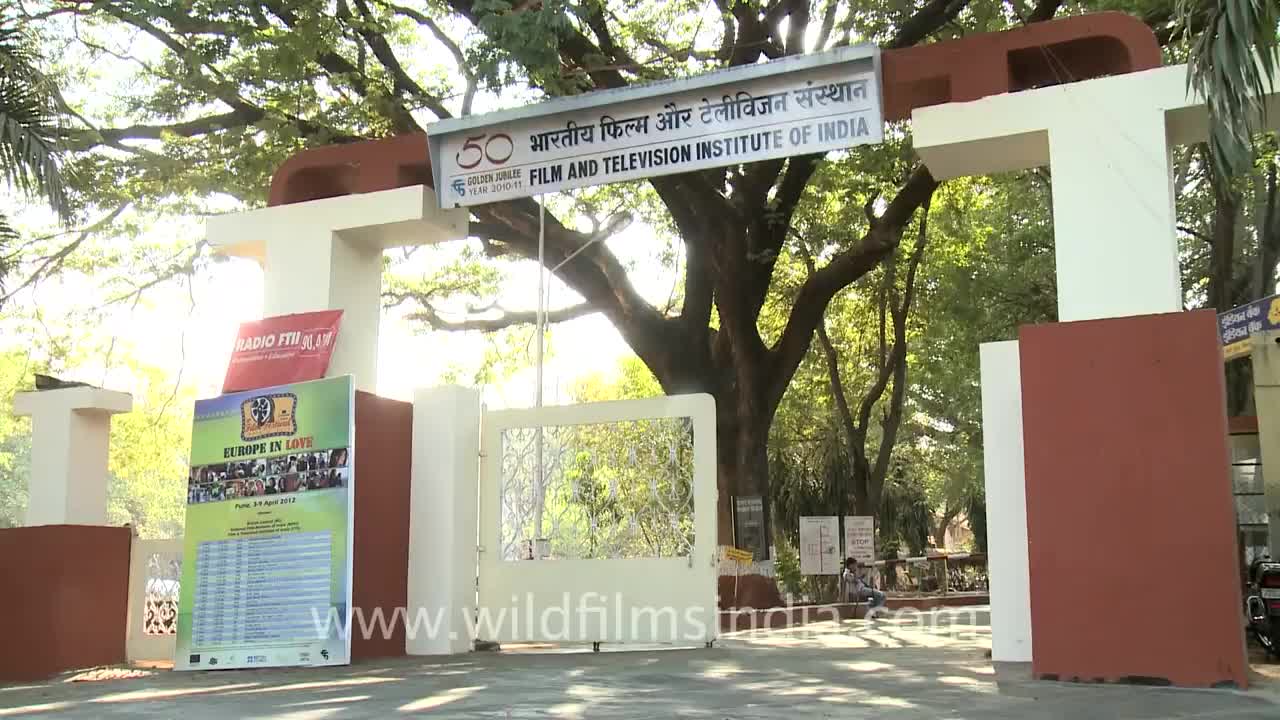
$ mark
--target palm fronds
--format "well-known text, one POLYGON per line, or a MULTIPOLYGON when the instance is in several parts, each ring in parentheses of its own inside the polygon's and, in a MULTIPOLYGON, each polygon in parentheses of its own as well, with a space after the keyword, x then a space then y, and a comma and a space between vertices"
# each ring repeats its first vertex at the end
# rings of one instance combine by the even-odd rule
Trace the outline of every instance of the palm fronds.
MULTIPOLYGON (((1275 0, 1199 0, 1209 3, 1207 26, 1190 47, 1188 86, 1206 98, 1210 120, 1209 148, 1215 171, 1227 178, 1247 173, 1253 165, 1254 118, 1264 115, 1266 93, 1275 91, 1276 52, 1280 47, 1280 10, 1275 0)), ((1198 0, 1181 0, 1181 8, 1189 28, 1192 15, 1204 11, 1204 7, 1193 7, 1198 0)))
POLYGON ((48 80, 37 68, 30 41, 18 28, 13 18, 0 15, 0 180, 26 194, 44 198, 64 221, 70 215, 65 186, 59 164, 58 123, 59 115, 48 80))

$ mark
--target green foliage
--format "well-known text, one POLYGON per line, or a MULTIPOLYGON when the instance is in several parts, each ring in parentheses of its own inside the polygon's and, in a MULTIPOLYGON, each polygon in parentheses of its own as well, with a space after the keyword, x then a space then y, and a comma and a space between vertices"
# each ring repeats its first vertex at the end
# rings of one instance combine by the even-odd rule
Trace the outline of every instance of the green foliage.
POLYGON ((12 407, 14 393, 30 388, 30 374, 39 367, 26 352, 14 350, 0 352, 0 406, 7 409, 0 413, 0 527, 13 527, 21 525, 25 516, 30 456, 30 422, 28 418, 18 418, 7 410, 12 407))
POLYGON ((1211 123, 1209 146, 1215 171, 1227 178, 1241 176, 1254 168, 1253 137, 1257 130, 1255 116, 1265 116, 1265 95, 1275 90, 1276 73, 1276 53, 1280 48, 1280 8, 1274 0, 1177 0, 1180 10, 1190 27, 1196 14, 1205 12, 1204 5, 1209 5, 1207 29, 1193 40, 1188 61, 1188 85, 1206 98, 1211 123))
POLYGON ((777 580, 784 592, 796 597, 800 596, 805 590, 805 577, 801 574, 799 554, 789 535, 783 535, 775 538, 776 555, 774 559, 774 569, 777 580))
MULTIPOLYGON (((895 446, 878 525, 882 551, 922 552, 940 518, 963 514, 971 520, 982 495, 981 404, 977 348, 981 343, 1016 338, 1018 325, 1052 321, 1057 315, 1049 177, 1040 170, 983 178, 949 180, 935 195, 930 209, 930 243, 918 278, 916 303, 908 321, 908 390, 904 423, 895 446)), ((827 368, 815 344, 796 375, 780 407, 771 436, 774 509, 778 532, 795 534, 799 514, 842 514, 851 507, 848 462, 841 441, 827 368)), ((851 156, 822 170, 813 188, 842 187, 844 192, 826 191, 803 227, 808 243, 827 252, 860 233, 863 205, 879 191, 873 180, 901 162, 898 152, 887 146, 879 156, 851 156)), ((883 278, 878 271, 841 293, 828 308, 826 326, 840 357, 842 375, 855 403, 878 370, 880 345, 875 293, 883 278)), ((805 272, 798 259, 784 255, 774 278, 782 288, 797 287, 805 272)), ((878 448, 883 398, 873 412, 868 444, 878 448)), ((762 323, 776 316, 766 311, 762 323)))
POLYGON ((570 393, 576 403, 599 402, 615 400, 641 399, 660 396, 664 394, 652 372, 636 357, 628 357, 621 360, 613 374, 595 373, 578 378, 571 389, 570 393))
POLYGON ((904 551, 910 556, 920 556, 925 552, 933 525, 933 512, 923 485, 910 476, 908 468, 899 465, 886 480, 877 526, 877 537, 884 556, 889 556, 904 551))
MULTIPOLYGON (((59 159, 61 147, 60 110, 55 101, 57 93, 50 80, 39 68, 33 39, 24 31, 20 20, 7 8, 0 8, 0 184, 30 197, 39 197, 63 220, 70 219, 71 211, 59 159)), ((0 304, 2 304, 5 279, 13 263, 14 252, 8 249, 18 241, 18 234, 5 213, 0 210, 0 304)))
POLYGON ((966 512, 974 537, 974 552, 988 553, 987 520, 987 514, 985 494, 981 492, 974 492, 969 495, 966 512))
POLYGON ((851 514, 849 479, 851 474, 849 459, 832 429, 825 438, 809 443, 796 443, 775 447, 770 454, 771 501, 774 534, 796 547, 799 543, 800 517, 814 515, 840 515, 851 514))
POLYGON ((548 452, 557 455, 564 466, 564 483, 556 484, 546 496, 541 537, 551 537, 553 553, 559 557, 674 557, 688 555, 693 545, 693 487, 691 427, 684 419, 665 419, 561 427, 547 435, 548 452))
POLYGON ((141 537, 157 538, 180 537, 185 523, 187 479, 194 398, 190 388, 175 387, 173 379, 159 369, 134 365, 132 369, 136 389, 134 411, 113 417, 109 466, 111 477, 108 501, 108 519, 114 524, 131 524, 141 537))
POLYGON ((58 158, 60 129, 59 124, 59 110, 54 99, 56 91, 45 74, 38 69, 32 39, 22 29, 21 23, 9 10, 0 10, 0 178, 10 186, 29 194, 42 196, 59 215, 67 217, 70 211, 58 158))

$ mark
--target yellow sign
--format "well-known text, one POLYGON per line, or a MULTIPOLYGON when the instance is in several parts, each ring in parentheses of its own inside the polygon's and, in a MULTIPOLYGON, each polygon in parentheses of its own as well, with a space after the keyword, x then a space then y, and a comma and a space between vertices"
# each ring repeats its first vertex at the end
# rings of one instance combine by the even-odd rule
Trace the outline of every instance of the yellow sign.
POLYGON ((1247 338, 1242 340, 1223 346, 1224 361, 1249 356, 1251 353, 1251 340, 1247 338))
POLYGON ((297 433, 296 412, 297 396, 291 393, 277 393, 253 397, 241 403, 242 426, 241 437, 245 442, 271 437, 290 435, 297 433))
POLYGON ((751 563, 753 560, 753 552, 748 550, 743 550, 735 548, 726 548, 725 554, 728 559, 743 564, 751 563))

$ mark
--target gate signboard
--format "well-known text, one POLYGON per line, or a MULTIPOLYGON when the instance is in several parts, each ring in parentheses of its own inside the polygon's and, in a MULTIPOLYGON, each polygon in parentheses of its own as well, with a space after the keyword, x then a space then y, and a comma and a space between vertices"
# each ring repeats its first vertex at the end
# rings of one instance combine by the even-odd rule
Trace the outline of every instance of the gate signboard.
POLYGON ((827 151, 881 142, 884 136, 878 47, 856 46, 616 90, 598 91, 517 109, 437 122, 428 131, 432 170, 441 208, 475 205, 569 189, 827 151))

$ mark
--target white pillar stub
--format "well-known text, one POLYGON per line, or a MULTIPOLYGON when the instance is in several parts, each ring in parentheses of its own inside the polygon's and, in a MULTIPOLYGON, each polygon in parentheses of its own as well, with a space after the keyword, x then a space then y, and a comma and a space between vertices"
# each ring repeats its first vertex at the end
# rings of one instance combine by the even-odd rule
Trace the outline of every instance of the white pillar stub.
POLYGON ((980 347, 981 393, 985 484, 987 508, 988 573, 990 586, 993 662, 1030 662, 1032 658, 1032 631, 1030 607, 1029 560, 1019 348, 1017 341, 984 343, 980 347))
POLYGON ((406 633, 406 653, 412 655, 456 654, 471 651, 470 616, 476 609, 477 533, 481 404, 480 391, 455 385, 418 390, 414 397, 412 474, 408 568, 408 617, 443 618, 434 632, 426 632, 427 623, 417 623, 418 632, 406 633))
POLYGON ((63 524, 105 525, 107 520, 108 453, 111 415, 132 411, 132 396, 126 393, 88 387, 75 387, 55 390, 17 393, 14 399, 14 415, 32 417, 32 437, 27 526, 63 524))
POLYGON ((325 310, 343 310, 343 317, 328 375, 352 374, 357 389, 376 392, 377 358, 384 248, 430 244, 467 237, 468 217, 467 210, 439 210, 431 188, 416 186, 302 202, 207 218, 206 237, 213 247, 226 254, 254 259, 264 267, 264 317, 325 310))

